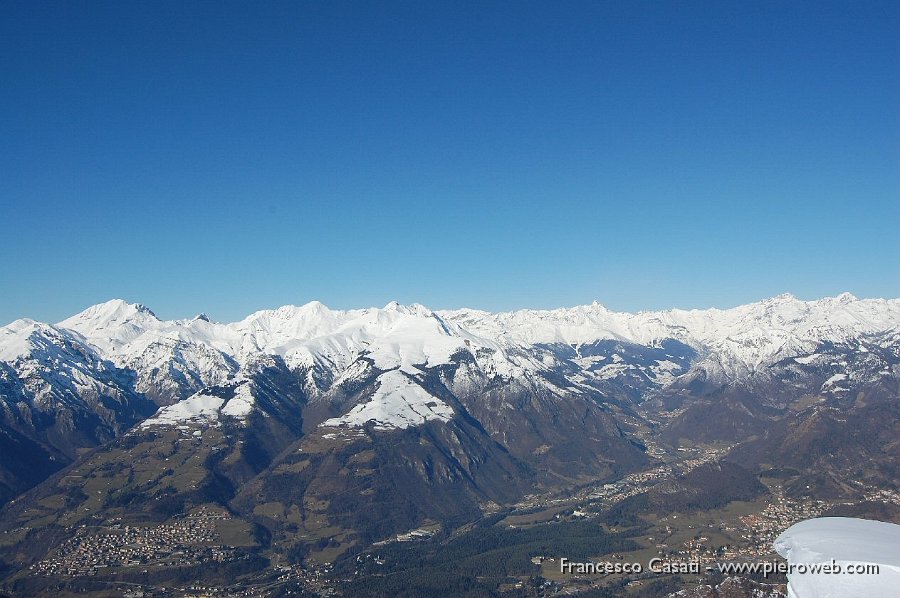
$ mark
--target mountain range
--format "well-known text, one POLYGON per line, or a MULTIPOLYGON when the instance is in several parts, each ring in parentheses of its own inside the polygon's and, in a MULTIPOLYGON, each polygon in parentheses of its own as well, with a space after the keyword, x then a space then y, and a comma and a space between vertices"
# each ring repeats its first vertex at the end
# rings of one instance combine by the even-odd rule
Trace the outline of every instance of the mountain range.
MULTIPOLYGON (((626 313, 610 311, 598 303, 570 308, 493 313, 470 309, 434 311, 418 304, 335 311, 317 302, 256 312, 235 323, 218 323, 201 314, 192 319, 162 321, 146 306, 113 299, 54 324, 22 319, 0 328, 0 498, 6 530, 26 530, 22 539, 54 546, 74 527, 127 516, 160 521, 201 504, 217 504, 254 526, 257 542, 278 546, 284 555, 337 554, 430 524, 452 529, 534 494, 617 478, 652 465, 654 446, 676 447, 684 441, 735 444, 727 458, 743 472, 781 462, 814 473, 794 485, 834 493, 853 493, 846 477, 857 474, 874 483, 895 483, 900 449, 897 400, 900 377, 900 299, 860 299, 848 294, 806 302, 787 294, 737 308, 626 313), (816 442, 832 439, 826 451, 816 442)), ((0 556, 14 569, 39 556, 20 549, 0 556)))

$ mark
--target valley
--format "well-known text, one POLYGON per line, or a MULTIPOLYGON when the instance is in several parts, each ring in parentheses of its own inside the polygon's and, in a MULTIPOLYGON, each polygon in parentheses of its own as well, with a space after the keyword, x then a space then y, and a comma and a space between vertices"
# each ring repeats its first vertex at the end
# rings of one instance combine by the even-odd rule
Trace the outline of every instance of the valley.
POLYGON ((144 306, 115 301, 93 307, 56 325, 20 321, 0 329, 0 441, 0 490, 6 493, 0 523, 0 591, 18 595, 402 595, 410 587, 436 595, 548 596, 558 594, 659 597, 708 584, 726 584, 731 595, 780 596, 779 579, 730 581, 710 568, 724 562, 772 559, 772 539, 795 521, 831 513, 900 521, 900 302, 842 296, 807 303, 785 295, 731 310, 618 314, 596 305, 552 311, 493 314, 471 310, 435 312, 418 305, 335 312, 318 303, 259 312, 236 324, 219 324, 204 318, 165 322, 144 306), (698 572, 585 575, 560 572, 560 559, 645 563, 657 557, 702 566, 698 572))

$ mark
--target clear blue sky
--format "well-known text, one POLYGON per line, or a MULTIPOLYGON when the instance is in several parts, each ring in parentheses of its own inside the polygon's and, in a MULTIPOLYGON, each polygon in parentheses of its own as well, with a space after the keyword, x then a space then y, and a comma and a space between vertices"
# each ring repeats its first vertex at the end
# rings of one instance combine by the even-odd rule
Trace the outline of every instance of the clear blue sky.
POLYGON ((317 299, 337 309, 416 301, 435 308, 470 306, 493 310, 582 304, 595 299, 618 310, 736 305, 787 291, 807 299, 849 291, 861 296, 900 296, 900 2, 667 1, 663 2, 333 2, 45 2, 4 0, 0 5, 0 243, 3 263, 0 323, 26 316, 52 322, 113 296, 147 304, 164 318, 189 317, 202 310, 221 320, 235 320, 254 310, 317 299))

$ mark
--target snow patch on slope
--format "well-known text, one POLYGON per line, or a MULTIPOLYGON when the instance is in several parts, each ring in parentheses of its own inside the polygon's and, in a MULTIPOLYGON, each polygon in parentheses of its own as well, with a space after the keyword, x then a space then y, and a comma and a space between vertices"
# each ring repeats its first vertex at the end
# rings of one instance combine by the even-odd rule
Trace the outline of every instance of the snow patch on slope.
POLYGON ((455 413, 451 407, 411 380, 408 376, 398 369, 383 373, 378 378, 378 387, 369 401, 356 406, 343 416, 326 420, 319 427, 362 427, 370 421, 374 423, 374 427, 379 430, 400 429, 421 425, 430 420, 450 421, 455 413))
POLYGON ((173 426, 191 422, 197 423, 201 422, 212 423, 218 420, 219 411, 226 401, 220 397, 201 392, 195 394, 188 398, 160 409, 154 416, 144 421, 140 427, 145 428, 161 425, 173 426))
POLYGON ((823 385, 823 388, 829 386, 836 384, 843 381, 847 380, 848 376, 844 373, 833 374, 823 385))
POLYGON ((220 410, 221 414, 244 420, 249 416, 255 404, 255 400, 251 392, 250 384, 242 384, 235 389, 235 394, 220 410))
POLYGON ((221 416, 228 416, 244 421, 252 411, 255 401, 248 383, 242 383, 234 391, 234 397, 226 399, 216 395, 209 390, 204 390, 174 404, 162 408, 152 417, 146 420, 141 424, 141 428, 149 428, 155 426, 176 426, 191 423, 204 423, 210 425, 218 424, 221 416))

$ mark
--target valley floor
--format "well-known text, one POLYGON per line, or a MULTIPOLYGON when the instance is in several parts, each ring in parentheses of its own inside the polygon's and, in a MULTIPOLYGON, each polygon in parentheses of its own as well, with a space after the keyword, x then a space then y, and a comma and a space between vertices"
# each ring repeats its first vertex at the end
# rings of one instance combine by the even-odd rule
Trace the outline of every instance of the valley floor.
MULTIPOLYGON (((586 485, 567 492, 529 496, 519 503, 454 530, 441 530, 439 526, 415 530, 379 542, 350 559, 331 559, 325 546, 300 564, 287 562, 282 555, 260 548, 250 524, 213 505, 205 505, 173 517, 163 524, 128 525, 113 519, 98 527, 76 526, 67 530, 70 539, 27 570, 5 580, 6 587, 37 594, 105 596, 258 596, 303 593, 315 595, 383 595, 395 583, 413 582, 418 571, 442 567, 473 595, 505 595, 516 596, 588 593, 595 595, 663 596, 666 592, 698 584, 720 562, 778 559, 771 549, 774 538, 793 523, 857 504, 842 500, 797 499, 785 495, 782 479, 762 477, 767 492, 752 500, 736 500, 715 508, 675 512, 650 508, 635 500, 701 468, 717 464, 730 446, 695 446, 670 451, 649 447, 662 460, 647 469, 611 482, 586 485), (561 572, 560 560, 564 557, 572 561, 585 557, 597 561, 644 564, 640 574, 596 575, 561 572), (649 572, 646 565, 652 558, 700 564, 700 574, 671 575, 649 572), (493 576, 485 572, 500 553, 503 562, 493 576), (448 563, 441 554, 445 551, 458 556, 458 561, 448 563), (605 552, 591 542, 603 536, 605 552)), ((865 503, 900 506, 900 493, 859 485, 865 503)), ((15 544, 28 529, 11 529, 0 536, 0 544, 15 544)))

